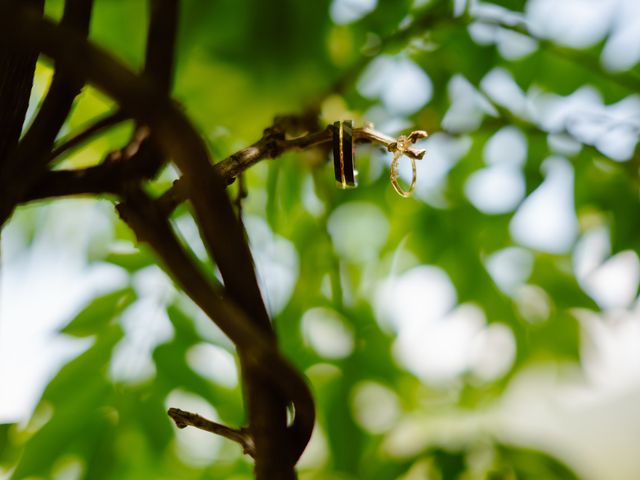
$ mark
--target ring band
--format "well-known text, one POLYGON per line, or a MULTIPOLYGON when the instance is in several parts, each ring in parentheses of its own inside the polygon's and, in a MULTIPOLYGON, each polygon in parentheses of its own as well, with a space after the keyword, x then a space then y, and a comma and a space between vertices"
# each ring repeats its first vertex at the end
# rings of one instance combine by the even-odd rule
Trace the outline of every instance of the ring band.
POLYGON ((335 179, 338 187, 343 189, 350 188, 355 188, 357 185, 357 172, 355 166, 355 149, 353 139, 353 121, 349 120, 345 121, 338 121, 334 123, 333 138, 333 151, 335 179))
POLYGON ((404 155, 404 150, 398 150, 394 155, 391 165, 390 174, 390 180, 395 191, 402 197, 407 198, 411 196, 415 188, 417 179, 417 173, 416 162, 413 157, 408 157, 411 162, 412 170, 412 178, 408 190, 404 190, 399 184, 398 179, 399 174, 398 171, 399 161, 404 155))

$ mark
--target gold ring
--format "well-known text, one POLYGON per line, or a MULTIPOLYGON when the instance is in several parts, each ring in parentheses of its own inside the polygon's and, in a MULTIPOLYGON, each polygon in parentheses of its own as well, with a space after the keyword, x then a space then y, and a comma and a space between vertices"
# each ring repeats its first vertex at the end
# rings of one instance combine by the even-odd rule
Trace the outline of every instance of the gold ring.
POLYGON ((412 179, 408 190, 404 190, 400 185, 398 181, 398 167, 400 158, 405 155, 403 150, 397 150, 395 153, 391 164, 390 177, 391 182, 394 189, 400 196, 407 198, 411 196, 415 188, 417 176, 416 160, 412 157, 407 157, 410 159, 412 168, 412 179))
POLYGON ((355 153, 353 133, 353 121, 347 120, 345 121, 338 121, 334 123, 333 134, 333 146, 334 168, 336 183, 339 188, 355 188, 357 185, 357 171, 355 165, 355 153))

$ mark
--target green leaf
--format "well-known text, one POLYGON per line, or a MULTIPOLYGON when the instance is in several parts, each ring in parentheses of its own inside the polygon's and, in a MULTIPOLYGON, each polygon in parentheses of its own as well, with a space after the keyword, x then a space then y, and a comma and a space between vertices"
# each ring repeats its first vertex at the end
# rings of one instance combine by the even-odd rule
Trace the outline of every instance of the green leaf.
POLYGON ((598 309, 597 303, 582 290, 573 274, 571 260, 567 258, 540 253, 536 257, 532 274, 529 280, 529 283, 540 286, 549 294, 557 308, 561 310, 572 308, 584 308, 594 310, 598 309))
POLYGON ((579 361, 581 336, 580 325, 576 318, 567 311, 560 311, 547 320, 539 324, 528 325, 525 343, 520 346, 522 353, 521 358, 524 357, 528 360, 535 359, 542 359, 556 361, 561 361, 566 360, 575 362, 579 361))
POLYGON ((92 437, 102 435, 101 429, 94 429, 95 423, 110 424, 113 420, 114 412, 110 405, 113 386, 107 377, 107 371, 113 348, 123 336, 122 328, 116 325, 103 329, 92 347, 63 367, 45 389, 38 408, 52 409, 52 418, 29 439, 12 479, 19 480, 30 475, 47 475, 58 458, 67 453, 76 453, 79 447, 93 441, 92 437))
POLYGON ((122 267, 130 273, 135 272, 155 263, 155 257, 147 248, 142 248, 138 251, 129 253, 120 253, 112 252, 107 255, 103 260, 109 263, 122 267))
POLYGON ((534 480, 542 478, 552 480, 578 480, 577 476, 567 465, 545 453, 531 449, 510 447, 511 446, 498 445, 496 449, 496 458, 494 470, 489 473, 489 478, 495 480, 515 477, 516 478, 526 480, 534 480))
POLYGON ((16 428, 15 424, 8 423, 6 424, 0 424, 0 466, 9 466, 16 460, 20 449, 12 442, 12 435, 16 428))
POLYGON ((129 287, 110 293, 94 299, 77 314, 60 332, 78 337, 86 337, 95 334, 117 317, 136 299, 136 294, 132 288, 129 287))
POLYGON ((97 376, 92 379, 86 378, 81 389, 67 390, 66 401, 54 404, 52 419, 39 430, 34 435, 28 442, 18 465, 11 478, 16 480, 20 480, 32 475, 41 475, 48 476, 55 461, 65 453, 72 451, 74 444, 86 442, 88 429, 97 422, 105 422, 107 412, 99 408, 108 402, 111 387, 104 377, 97 376))
POLYGON ((114 347, 124 335, 121 326, 113 325, 102 331, 92 346, 86 351, 66 364, 49 383, 42 396, 42 400, 55 404, 64 403, 69 394, 77 391, 87 382, 101 379, 105 377, 114 347))

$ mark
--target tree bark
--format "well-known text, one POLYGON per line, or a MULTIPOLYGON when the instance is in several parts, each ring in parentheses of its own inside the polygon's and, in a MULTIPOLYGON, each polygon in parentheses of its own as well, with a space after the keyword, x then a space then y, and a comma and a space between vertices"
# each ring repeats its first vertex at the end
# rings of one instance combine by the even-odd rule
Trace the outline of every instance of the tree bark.
MULTIPOLYGON (((0 46, 0 166, 5 163, 7 158, 13 151, 17 145, 25 119, 30 97, 38 54, 37 50, 31 49, 26 50, 18 49, 6 40, 2 40, 0 46)), ((40 12, 43 12, 44 0, 2 0, 1 4, 24 4, 40 12)))

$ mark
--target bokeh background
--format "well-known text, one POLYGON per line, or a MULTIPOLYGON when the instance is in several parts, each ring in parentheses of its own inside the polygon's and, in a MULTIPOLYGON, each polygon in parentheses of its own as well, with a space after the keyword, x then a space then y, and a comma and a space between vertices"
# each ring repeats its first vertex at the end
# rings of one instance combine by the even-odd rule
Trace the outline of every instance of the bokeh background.
MULTIPOLYGON (((347 117, 392 135, 418 128, 430 132, 413 199, 398 198, 388 181, 389 154, 374 146, 358 146, 359 188, 336 190, 327 151, 290 152, 248 170, 244 218, 264 294, 286 355, 309 378, 319 409, 314 437, 298 468, 302 479, 540 479, 637 480, 640 476, 640 305, 638 301, 640 226, 638 134, 640 130, 640 4, 634 0, 496 0, 492 1, 358 0, 221 0, 184 0, 182 10, 174 94, 197 125, 217 161, 257 140, 276 114, 296 113, 316 104, 322 125, 347 117)), ((251 465, 237 445, 192 429, 177 432, 164 412, 168 406, 181 407, 238 427, 245 420, 233 346, 171 283, 115 214, 110 198, 37 203, 19 209, 3 231, 0 312, 0 478, 107 479, 251 479, 251 465)), ((144 0, 97 0, 90 37, 136 70, 142 64, 148 11, 144 0)), ((126 123, 65 158, 61 166, 78 168, 96 163, 127 140, 133 126, 126 123)), ((114 107, 110 99, 86 87, 65 128, 68 135, 114 107)), ((198 256, 206 256, 193 222, 184 208, 173 219, 198 256)), ((30 111, 32 116, 50 81, 53 67, 45 58, 38 65, 30 111)), ((169 167, 152 187, 159 192, 177 175, 169 167)), ((47 15, 59 19, 63 1, 47 0, 47 15)))

